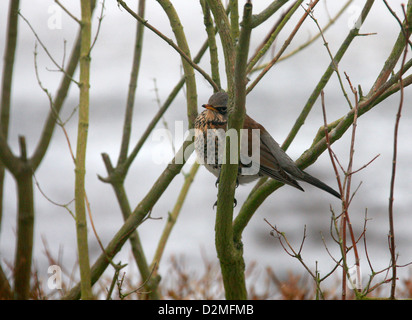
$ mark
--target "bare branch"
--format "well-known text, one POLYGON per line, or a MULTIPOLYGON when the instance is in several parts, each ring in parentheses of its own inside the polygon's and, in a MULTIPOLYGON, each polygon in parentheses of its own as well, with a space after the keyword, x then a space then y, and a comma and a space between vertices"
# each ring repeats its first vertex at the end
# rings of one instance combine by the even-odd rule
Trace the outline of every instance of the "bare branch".
POLYGON ((206 72, 190 59, 182 49, 174 43, 171 39, 167 37, 162 33, 142 18, 129 8, 125 2, 121 0, 117 0, 120 5, 131 15, 137 20, 145 26, 156 34, 165 41, 178 52, 181 57, 186 61, 206 79, 217 92, 219 88, 217 85, 206 72))

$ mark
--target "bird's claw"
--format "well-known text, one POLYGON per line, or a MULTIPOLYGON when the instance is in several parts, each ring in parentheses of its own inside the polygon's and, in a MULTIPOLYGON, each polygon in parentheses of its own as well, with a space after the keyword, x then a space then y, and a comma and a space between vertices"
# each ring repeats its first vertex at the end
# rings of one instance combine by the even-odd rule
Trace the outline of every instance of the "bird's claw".
MULTIPOLYGON (((215 182, 215 187, 217 188, 220 181, 220 175, 219 175, 215 182)), ((239 185, 239 180, 237 176, 236 181, 236 189, 239 185)))
MULTIPOLYGON (((237 205, 237 201, 235 197, 234 199, 234 203, 233 207, 234 209, 237 205)), ((213 211, 215 208, 216 206, 217 208, 217 199, 213 206, 213 211)))

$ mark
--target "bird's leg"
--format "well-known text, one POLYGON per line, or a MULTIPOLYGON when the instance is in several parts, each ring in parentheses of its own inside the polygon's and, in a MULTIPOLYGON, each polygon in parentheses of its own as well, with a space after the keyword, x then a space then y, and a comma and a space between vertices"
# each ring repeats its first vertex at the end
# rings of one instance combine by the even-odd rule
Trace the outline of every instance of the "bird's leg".
MULTIPOLYGON (((217 179, 215 183, 215 187, 217 188, 220 181, 221 170, 221 166, 219 166, 218 169, 218 174, 217 179)), ((236 178, 236 189, 239 185, 239 173, 236 178)), ((237 201, 235 197, 234 200, 234 209, 237 205, 237 201)), ((213 206, 213 208, 214 210, 217 205, 217 199, 213 206)), ((239 171, 240 173, 240 170, 239 171)))
MULTIPOLYGON (((221 165, 218 169, 218 175, 215 183, 215 187, 217 188, 220 181, 221 169, 221 165)), ((236 189, 239 185, 239 176, 241 168, 239 166, 238 170, 238 174, 236 178, 236 189)))
POLYGON ((218 168, 218 174, 217 179, 215 183, 215 187, 217 188, 220 181, 221 167, 220 165, 218 168))
POLYGON ((236 189, 239 185, 239 176, 241 172, 241 168, 239 165, 238 169, 238 173, 236 179, 236 189))
MULTIPOLYGON (((234 204, 233 208, 235 208, 237 205, 237 201, 235 197, 234 200, 234 204)), ((217 199, 213 206, 213 211, 215 208, 216 206, 217 208, 217 199)))

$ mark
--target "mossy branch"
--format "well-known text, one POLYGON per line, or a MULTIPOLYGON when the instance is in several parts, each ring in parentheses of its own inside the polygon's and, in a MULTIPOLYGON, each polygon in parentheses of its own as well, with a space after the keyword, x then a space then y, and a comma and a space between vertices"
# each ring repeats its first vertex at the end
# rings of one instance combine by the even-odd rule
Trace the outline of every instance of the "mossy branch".
POLYGON ((252 28, 254 28, 258 26, 262 23, 266 21, 268 19, 273 16, 273 14, 277 12, 283 5, 289 1, 290 0, 274 0, 276 1, 272 1, 272 2, 268 7, 258 14, 254 14, 252 18, 252 28))
POLYGON ((236 48, 236 55, 234 75, 234 91, 232 94, 232 103, 229 103, 229 107, 228 130, 235 129, 238 134, 237 151, 232 147, 229 136, 226 137, 225 151, 226 155, 226 164, 222 164, 218 193, 217 208, 215 228, 216 239, 215 237, 216 248, 221 267, 226 297, 228 299, 247 299, 247 293, 245 283, 243 253, 241 248, 237 247, 233 241, 233 232, 232 228, 233 218, 233 205, 236 183, 236 179, 238 172, 238 163, 230 164, 231 153, 236 152, 239 156, 240 140, 240 130, 243 126, 244 117, 246 113, 245 109, 246 95, 246 70, 251 30, 252 5, 249 0, 244 6, 243 23, 240 33, 238 44, 236 48))
MULTIPOLYGON (((283 150, 287 150, 290 145, 296 136, 298 132, 304 123, 313 106, 319 97, 322 90, 323 90, 330 79, 335 69, 335 65, 339 64, 339 63, 354 39, 359 35, 359 28, 352 28, 349 32, 342 44, 333 58, 328 67, 322 76, 309 98, 295 122, 295 123, 287 137, 282 145, 283 150)), ((375 0, 369 0, 365 5, 362 11, 360 18, 360 23, 364 22, 375 0)), ((358 26, 362 26, 359 23, 358 26)))
MULTIPOLYGON (((240 241, 244 229, 257 209, 264 201, 267 197, 284 184, 274 180, 269 179, 262 183, 258 187, 253 190, 243 205, 239 213, 234 222, 234 239, 240 241)), ((314 163, 317 159, 327 148, 326 140, 324 136, 316 142, 295 161, 299 168, 304 169, 314 163)), ((352 108, 345 116, 334 122, 333 128, 329 133, 331 144, 340 139, 343 135, 353 123, 354 111, 352 108)), ((380 96, 375 96, 366 100, 362 100, 359 104, 358 117, 364 114, 374 107, 383 100, 380 98, 385 95, 385 98, 401 89, 398 83, 388 87, 386 91, 382 92, 380 96)), ((412 84, 412 76, 409 76, 403 79, 403 86, 405 87, 412 84)))
MULTIPOLYGON (((133 232, 142 222, 162 195, 171 182, 181 170, 185 163, 185 159, 187 159, 194 150, 192 141, 186 141, 179 150, 174 158, 159 177, 147 194, 140 202, 113 238, 105 248, 105 252, 101 254, 94 264, 91 269, 91 280, 93 284, 99 279, 109 264, 109 259, 111 259, 117 254, 133 232)), ((79 283, 69 291, 63 298, 68 300, 77 299, 80 297, 80 283, 79 283)))
MULTIPOLYGON (((210 55, 210 61, 212 78, 219 88, 220 90, 221 86, 219 68, 218 51, 216 43, 216 36, 217 28, 214 27, 212 18, 209 6, 206 0, 199 0, 202 7, 204 19, 204 23, 208 38, 208 43, 210 55)), ((219 90, 215 90, 216 93, 219 90)))
POLYGON ((4 61, 2 77, 1 98, 0 104, 1 110, 0 121, 1 131, 5 138, 7 138, 9 122, 10 112, 11 91, 13 74, 15 55, 16 51, 18 27, 18 17, 19 5, 20 1, 18 0, 16 1, 11 1, 9 11, 8 18, 7 35, 4 57, 4 61))
MULTIPOLYGON (((79 60, 79 52, 80 42, 78 38, 74 47, 72 53, 69 63, 66 69, 59 68, 63 73, 63 79, 57 92, 56 97, 43 128, 42 136, 31 158, 28 157, 27 150, 24 137, 20 137, 19 140, 22 153, 20 157, 14 156, 7 144, 7 134, 0 136, 0 156, 2 162, 13 175, 17 181, 18 204, 17 241, 15 263, 15 297, 19 299, 27 299, 29 294, 30 287, 31 263, 33 240, 34 213, 33 200, 33 174, 42 160, 48 148, 54 128, 56 123, 56 119, 65 99, 71 82, 73 81, 72 76, 79 60)), ((5 125, 9 107, 5 102, 4 96, 2 93, 2 129, 4 134, 7 130, 5 125)), ((10 86, 12 70, 9 65, 7 67, 9 71, 5 72, 8 75, 3 74, 3 81, 8 83, 5 87, 10 86)), ((17 19, 17 8, 19 1, 12 1, 13 14, 12 18, 17 19)), ((17 37, 17 20, 9 28, 10 33, 17 37)), ((90 12, 94 10, 95 0, 88 4, 90 12)), ((7 50, 6 57, 10 55, 10 45, 7 50)), ((11 63, 12 59, 6 58, 7 63, 11 63)), ((6 88, 5 92, 10 90, 6 88)))
POLYGON ((182 187, 180 191, 175 204, 171 212, 169 212, 168 218, 160 239, 152 261, 151 268, 155 268, 154 275, 156 275, 164 251, 168 240, 172 230, 176 222, 181 211, 182 207, 199 167, 199 165, 196 161, 192 166, 189 172, 186 176, 182 187))
POLYGON ((17 215, 17 241, 15 254, 14 287, 14 299, 28 299, 30 290, 31 267, 32 261, 33 238, 34 228, 34 211, 33 188, 32 171, 27 159, 26 148, 26 143, 24 137, 20 136, 19 139, 21 154, 19 159, 20 169, 18 173, 15 177, 17 185, 18 206, 17 215))
POLYGON ((235 42, 238 40, 239 36, 239 7, 238 0, 230 0, 229 2, 230 18, 230 22, 231 34, 232 38, 235 42))
MULTIPOLYGON (((183 68, 186 82, 186 89, 187 111, 189 126, 189 128, 193 128, 197 113, 197 91, 194 70, 193 68, 197 65, 192 60, 190 51, 180 19, 172 3, 168 0, 157 0, 167 15, 172 29, 174 33, 179 48, 185 55, 181 55, 183 68)), ((213 81, 206 73, 208 79, 214 89, 217 90, 218 86, 213 81)))
MULTIPOLYGON (((136 32, 132 68, 129 83, 128 93, 126 105, 126 110, 124 119, 122 140, 118 160, 118 164, 124 163, 127 157, 128 153, 128 149, 130 142, 130 138, 132 125, 131 125, 133 113, 138 78, 140 67, 142 52, 143 43, 144 27, 140 22, 136 22, 136 32)), ((145 8, 146 0, 139 0, 138 8, 138 12, 139 16, 144 17, 145 12, 145 8)))
MULTIPOLYGON (((109 177, 105 178, 99 176, 99 179, 105 182, 109 182, 113 180, 124 180, 127 173, 130 167, 134 160, 158 122, 164 114, 168 109, 182 88, 185 83, 185 77, 182 77, 172 90, 162 106, 147 126, 144 132, 125 161, 123 163, 119 163, 115 169, 110 175, 109 177)), ((198 53, 193 60, 195 63, 199 62, 202 57, 207 49, 207 40, 201 48, 198 53)))
POLYGON ((81 282, 81 298, 84 300, 92 298, 89 258, 88 246, 86 213, 85 202, 85 171, 87 138, 88 134, 89 117, 90 59, 89 55, 91 42, 91 5, 90 0, 81 1, 81 14, 82 18, 81 23, 80 65, 80 77, 79 81, 80 87, 79 112, 77 142, 75 168, 75 201, 77 241, 81 282))
POLYGON ((232 93, 234 72, 235 58, 235 49, 234 40, 232 37, 231 29, 229 19, 225 10, 220 0, 207 0, 210 8, 213 14, 214 18, 220 37, 224 55, 226 75, 227 79, 227 91, 232 93))

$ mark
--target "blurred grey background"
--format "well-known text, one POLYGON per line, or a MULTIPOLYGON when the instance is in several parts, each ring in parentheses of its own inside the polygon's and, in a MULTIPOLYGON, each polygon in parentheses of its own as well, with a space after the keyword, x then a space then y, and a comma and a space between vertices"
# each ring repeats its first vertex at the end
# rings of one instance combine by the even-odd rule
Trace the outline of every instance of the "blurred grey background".
MULTIPOLYGON (((122 224, 122 219, 112 187, 98 180, 97 175, 107 176, 100 153, 107 152, 115 164, 119 150, 133 51, 136 21, 113 1, 109 0, 105 3, 104 17, 96 44, 92 51, 90 116, 86 184, 95 226, 104 244, 108 243, 122 224)), ((341 211, 340 202, 328 194, 303 183, 305 193, 286 186, 272 194, 257 211, 243 234, 244 254, 247 265, 256 260, 261 271, 268 265, 281 277, 289 270, 305 273, 299 262, 286 254, 276 239, 270 236, 270 227, 264 222, 264 218, 286 233, 290 242, 298 249, 306 225, 307 237, 302 251, 304 262, 314 270, 316 263, 322 276, 335 265, 321 241, 324 236, 330 253, 339 258, 339 249, 330 236, 330 205, 336 213, 341 211)), ((350 208, 350 217, 357 236, 362 232, 366 210, 368 219, 366 236, 368 253, 375 270, 387 267, 390 261, 388 245, 388 204, 393 146, 393 130, 400 97, 398 92, 359 119, 356 137, 354 168, 360 168, 378 154, 378 159, 353 177, 352 191, 362 182, 350 208)), ((247 113, 263 124, 279 143, 283 142, 299 113, 330 61, 322 40, 318 39, 309 47, 272 68, 260 83, 247 97, 247 113)), ((216 199, 215 177, 200 167, 167 245, 159 273, 165 275, 170 255, 184 255, 189 266, 201 274, 203 254, 212 261, 217 261, 214 245, 215 211, 211 208, 216 199)), ((17 135, 25 135, 30 155, 37 143, 49 106, 47 98, 38 86, 34 68, 34 53, 35 37, 26 23, 19 18, 19 31, 13 88, 9 143, 17 154, 17 135)), ((162 102, 182 76, 180 56, 167 44, 146 28, 133 121, 131 149, 159 108, 156 99, 154 79, 162 102)), ((366 94, 380 71, 399 33, 399 25, 381 1, 376 1, 360 32, 377 34, 356 38, 339 65, 339 70, 348 74, 354 86, 361 85, 366 94)), ((41 237, 46 240, 53 256, 57 257, 61 248, 61 262, 70 271, 76 263, 76 241, 74 220, 66 210, 49 202, 36 187, 34 264, 41 279, 47 279, 48 263, 41 237)), ((398 264, 412 262, 411 232, 412 180, 412 146, 410 139, 412 132, 411 89, 407 87, 400 126, 394 209, 398 264)), ((21 11, 57 61, 67 60, 78 29, 78 25, 51 0, 21 1, 21 11)), ((40 187, 49 198, 59 203, 67 203, 74 198, 74 168, 63 131, 58 126, 45 158, 35 175, 40 187)), ((149 138, 132 166, 125 183, 132 209, 138 204, 167 165, 153 160, 160 155, 172 159, 172 147, 168 141, 158 142, 149 138)), ((175 179, 153 209, 152 216, 160 219, 146 221, 139 229, 147 260, 151 261, 168 214, 172 209, 184 178, 181 173, 175 179)), ((6 175, 4 213, 0 235, 0 259, 12 263, 14 258, 16 221, 16 186, 10 174, 6 175)), ((180 16, 193 57, 206 38, 199 1, 172 1, 180 16)), ((309 147, 323 119, 319 100, 288 151, 295 160, 309 147)), ((334 54, 348 33, 350 26, 361 10, 365 1, 353 1, 350 7, 325 34, 331 50, 334 54)), ((347 114, 348 108, 335 74, 325 89, 328 122, 347 114)), ((37 60, 42 83, 54 95, 61 76, 39 45, 37 60)), ((167 36, 174 39, 167 17, 156 1, 146 1, 146 19, 167 36)), ((338 188, 329 157, 325 152, 307 171, 332 186, 338 188)), ((175 121, 183 121, 186 126, 185 96, 182 90, 163 118, 174 135, 175 121)), ((346 1, 320 1, 314 12, 321 26, 325 25, 346 1)), ((314 22, 308 18, 289 47, 288 53, 318 32, 314 22)), ((262 40, 278 18, 281 11, 252 32, 251 53, 262 40)), ((350 140, 350 129, 333 147, 343 166, 347 166, 350 140)), ((8 7, 8 0, 0 2, 0 54, 4 54, 8 7)), ((73 84, 62 112, 62 120, 67 119, 78 103, 78 89, 73 84)), ((208 100, 213 90, 197 72, 198 106, 208 100)), ((301 8, 276 41, 274 47, 276 53, 303 12, 301 8)), ((74 149, 76 140, 77 112, 65 125, 74 149)), ((128 243, 114 260, 130 263, 128 268, 135 269, 128 243)), ((239 204, 235 211, 235 215, 252 188, 252 184, 237 188, 236 195, 239 204)), ((90 228, 89 243, 92 264, 101 251, 90 228)), ((359 245, 364 282, 370 273, 362 241, 359 245)), ((80 17, 80 1, 62 1, 75 16, 80 17)), ((253 1, 255 13, 259 12, 272 1, 253 1)), ((402 17, 400 4, 407 1, 391 0, 390 5, 402 17)), ((94 34, 101 7, 100 0, 93 19, 94 34)), ((207 53, 199 65, 210 71, 207 53)), ((127 1, 128 5, 136 11, 137 1, 127 1)), ((409 268, 400 268, 400 276, 409 274, 409 268)), ((223 54, 220 58, 221 75, 224 76, 223 54)), ((344 79, 345 88, 353 102, 348 85, 344 79)), ((190 167, 186 165, 182 171, 188 172, 190 167)), ((354 262, 350 252, 349 264, 354 262)), ((156 128, 164 128, 160 121, 156 128)))

